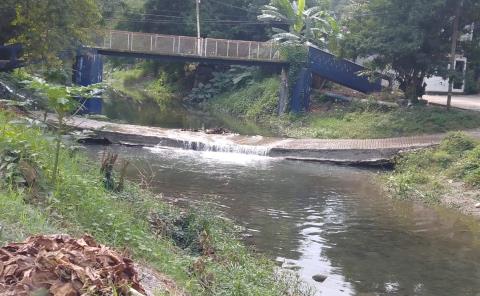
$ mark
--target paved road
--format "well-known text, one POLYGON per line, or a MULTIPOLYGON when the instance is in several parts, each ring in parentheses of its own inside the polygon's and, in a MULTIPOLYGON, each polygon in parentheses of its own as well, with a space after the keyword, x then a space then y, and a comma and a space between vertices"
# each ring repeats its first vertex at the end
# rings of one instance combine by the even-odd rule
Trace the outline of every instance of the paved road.
MULTIPOLYGON (((452 106, 455 107, 469 110, 480 111, 480 94, 475 95, 454 95, 452 98, 452 106)), ((447 95, 424 95, 423 98, 431 103, 443 105, 446 105, 447 99, 447 95)))

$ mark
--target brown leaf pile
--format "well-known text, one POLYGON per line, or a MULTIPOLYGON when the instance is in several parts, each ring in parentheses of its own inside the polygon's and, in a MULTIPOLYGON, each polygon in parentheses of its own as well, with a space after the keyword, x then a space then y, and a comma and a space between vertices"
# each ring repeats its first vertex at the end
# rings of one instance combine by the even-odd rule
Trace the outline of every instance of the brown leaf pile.
POLYGON ((79 239, 74 239, 66 235, 45 236, 41 235, 28 238, 24 243, 12 243, 0 249, 0 296, 52 295, 57 296, 96 295, 111 295, 114 287, 119 295, 128 295, 130 287, 141 293, 145 293, 139 282, 137 273, 131 260, 122 256, 105 246, 98 244, 89 236, 85 236, 79 239))

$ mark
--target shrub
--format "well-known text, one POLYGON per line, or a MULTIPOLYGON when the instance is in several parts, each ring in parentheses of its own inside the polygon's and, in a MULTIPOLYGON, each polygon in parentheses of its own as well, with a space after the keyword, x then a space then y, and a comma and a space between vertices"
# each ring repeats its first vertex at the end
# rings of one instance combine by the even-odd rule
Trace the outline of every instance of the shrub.
POLYGON ((256 120, 258 120, 263 116, 275 115, 278 105, 278 98, 279 80, 275 78, 268 78, 243 88, 237 91, 230 92, 222 95, 212 101, 212 106, 228 113, 256 120))
POLYGON ((453 156, 447 152, 442 150, 437 150, 439 151, 435 151, 431 156, 431 157, 435 164, 437 164, 442 168, 448 168, 448 167, 454 160, 455 159, 454 156, 453 156))
POLYGON ((457 153, 462 153, 469 150, 472 150, 477 144, 475 140, 461 132, 455 132, 451 133, 442 141, 440 145, 440 149, 452 154, 457 153))

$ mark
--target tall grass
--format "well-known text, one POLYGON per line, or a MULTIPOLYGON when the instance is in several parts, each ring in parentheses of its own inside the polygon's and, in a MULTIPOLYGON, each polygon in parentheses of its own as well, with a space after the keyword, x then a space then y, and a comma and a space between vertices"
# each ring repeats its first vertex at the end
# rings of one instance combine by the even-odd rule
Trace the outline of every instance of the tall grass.
POLYGON ((396 165, 395 171, 389 174, 387 180, 389 188, 396 197, 407 199, 418 199, 433 203, 439 202, 441 196, 449 191, 449 180, 463 183, 468 187, 476 188, 480 187, 480 143, 462 133, 450 133, 442 142, 438 147, 409 153, 404 156, 399 158, 396 165))
POLYGON ((4 127, 0 137, 0 154, 12 149, 21 151, 22 158, 36 167, 41 179, 34 198, 30 191, 9 183, 0 187, 0 224, 4 227, 0 235, 0 241, 18 240, 33 234, 44 233, 65 232, 76 236, 85 233, 93 235, 97 240, 112 247, 129 252, 135 259, 146 262, 176 280, 179 285, 194 295, 285 295, 288 283, 276 280, 273 262, 260 256, 254 256, 238 240, 233 225, 213 214, 189 210, 189 219, 182 220, 194 240, 212 249, 214 254, 204 254, 182 246, 171 236, 161 235, 152 228, 150 217, 155 213, 167 216, 181 218, 181 211, 147 192, 139 189, 133 184, 127 184, 125 191, 117 194, 107 191, 104 187, 97 165, 89 161, 85 156, 73 152, 65 146, 61 148, 58 176, 56 186, 52 185, 54 143, 50 134, 28 124, 10 123, 5 112, 0 112, 0 126, 4 127))

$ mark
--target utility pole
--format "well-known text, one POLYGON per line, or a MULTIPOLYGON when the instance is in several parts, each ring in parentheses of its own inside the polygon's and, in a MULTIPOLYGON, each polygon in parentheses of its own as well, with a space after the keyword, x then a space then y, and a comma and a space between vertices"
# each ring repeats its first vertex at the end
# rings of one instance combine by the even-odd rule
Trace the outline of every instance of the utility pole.
POLYGON ((200 4, 201 0, 195 0, 196 2, 196 9, 197 27, 197 51, 198 55, 202 55, 201 33, 200 22, 200 4))
POLYGON ((450 110, 451 104, 452 94, 454 81, 454 77, 453 77, 455 69, 456 59, 456 55, 457 43, 459 36, 459 22, 461 11, 462 6, 463 8, 463 0, 461 0, 458 4, 456 9, 453 27, 452 40, 450 62, 450 68, 449 83, 447 101, 447 110, 450 110))

